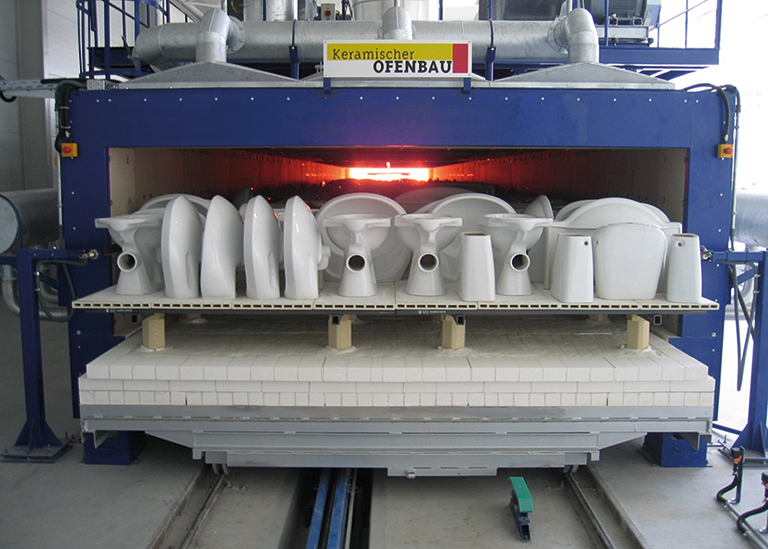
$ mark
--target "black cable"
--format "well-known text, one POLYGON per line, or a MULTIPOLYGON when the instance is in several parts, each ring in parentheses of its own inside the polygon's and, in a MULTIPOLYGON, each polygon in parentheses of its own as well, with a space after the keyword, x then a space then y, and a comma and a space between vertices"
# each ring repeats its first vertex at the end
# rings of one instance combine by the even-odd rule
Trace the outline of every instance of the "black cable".
MULTIPOLYGON (((70 296, 71 300, 77 299, 75 288, 68 266, 70 265, 77 266, 82 266, 86 265, 87 261, 60 260, 47 260, 43 261, 39 261, 36 266, 37 271, 42 265, 52 265, 61 266, 68 284, 70 291, 70 296)), ((58 318, 51 313, 44 299, 39 298, 38 301, 43 312, 49 320, 58 323, 66 323, 73 317, 75 310, 70 307, 65 318, 58 318)), ((40 286, 41 282, 39 277, 35 277, 35 291, 40 292, 40 286)))
POLYGON ((727 143, 729 142, 731 119, 731 105, 725 90, 727 88, 731 90, 736 88, 730 85, 722 86, 722 87, 707 83, 702 83, 683 88, 683 91, 691 91, 699 89, 709 89, 716 92, 723 101, 726 112, 724 127, 723 143, 727 143))
POLYGON ((62 143, 66 140, 70 138, 69 101, 69 95, 72 90, 85 88, 85 83, 75 80, 62 80, 57 86, 55 94, 55 107, 57 114, 57 125, 58 129, 54 144, 55 150, 60 153, 62 152, 62 143))
POLYGON ((12 103, 16 101, 18 97, 12 96, 14 97, 9 97, 4 94, 4 92, 0 91, 0 99, 5 102, 8 103, 12 103))

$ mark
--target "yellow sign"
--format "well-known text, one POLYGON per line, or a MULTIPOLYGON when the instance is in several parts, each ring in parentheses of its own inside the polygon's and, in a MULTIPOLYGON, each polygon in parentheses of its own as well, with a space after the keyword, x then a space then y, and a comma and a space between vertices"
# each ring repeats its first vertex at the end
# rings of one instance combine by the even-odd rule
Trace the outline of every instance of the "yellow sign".
POLYGON ((360 78, 402 78, 406 77, 433 78, 465 78, 471 76, 471 42, 396 42, 377 40, 362 42, 340 41, 325 41, 324 46, 324 77, 360 78))

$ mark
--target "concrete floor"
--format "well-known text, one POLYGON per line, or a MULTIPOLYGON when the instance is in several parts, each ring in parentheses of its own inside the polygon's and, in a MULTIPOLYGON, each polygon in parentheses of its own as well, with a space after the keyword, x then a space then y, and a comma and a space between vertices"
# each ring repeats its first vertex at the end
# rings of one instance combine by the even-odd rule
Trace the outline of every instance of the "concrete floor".
MULTIPOLYGON (((135 548, 148 546, 200 466, 188 449, 154 439, 139 463, 128 466, 84 465, 81 446, 77 443, 54 464, 0 463, 0 546, 19 548, 56 547, 60 549, 90 547, 135 548)), ((664 469, 650 464, 639 452, 640 440, 605 450, 599 463, 593 464, 652 548, 681 547, 735 548, 751 546, 737 533, 733 518, 714 502, 714 493, 731 480, 730 463, 714 447, 709 450, 710 467, 699 469, 664 469)), ((502 470, 496 478, 389 480, 386 485, 391 506, 376 517, 372 547, 506 547, 521 544, 508 511, 509 489, 506 479, 510 472, 502 470)), ((529 476, 536 509, 532 517, 532 547, 591 547, 570 507, 562 505, 562 486, 549 481, 536 471, 520 472, 529 476)), ((18 319, 0 306, 0 367, 4 375, 0 390, 0 443, 11 446, 25 421, 18 319)), ((71 417, 65 326, 42 323, 48 422, 58 435, 78 433, 78 422, 71 417)), ((746 469, 742 508, 746 510, 762 502, 761 469, 746 469)), ((747 398, 746 393, 732 394, 726 400, 738 403, 747 398)), ((728 415, 730 423, 739 422, 741 411, 728 415)), ((761 527, 766 519, 760 516, 753 524, 761 527)))

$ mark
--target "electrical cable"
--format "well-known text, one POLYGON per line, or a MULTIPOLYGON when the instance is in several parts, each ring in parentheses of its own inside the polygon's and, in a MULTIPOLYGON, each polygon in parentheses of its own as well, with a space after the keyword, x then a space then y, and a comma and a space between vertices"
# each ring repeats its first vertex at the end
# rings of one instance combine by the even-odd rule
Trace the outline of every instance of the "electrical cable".
POLYGON ((54 143, 55 150, 60 153, 62 152, 62 144, 65 140, 70 138, 70 129, 71 129, 69 117, 69 95, 72 90, 77 89, 81 89, 85 87, 85 83, 75 80, 62 80, 57 86, 55 94, 55 109, 57 113, 57 125, 58 131, 54 143))
MULTIPOLYGON (((46 260, 40 261, 36 264, 36 270, 39 270, 42 265, 50 265, 61 266, 70 291, 70 296, 71 300, 77 299, 75 288, 68 266, 70 265, 77 266, 83 266, 87 264, 87 261, 61 260, 46 260)), ((44 299, 38 299, 41 309, 49 320, 59 323, 66 323, 73 317, 75 310, 70 307, 67 315, 61 319, 51 313, 44 299)), ((41 281, 38 275, 35 278, 35 291, 39 293, 41 290, 41 281)))
POLYGON ((18 97, 12 96, 14 97, 9 97, 4 94, 4 92, 0 91, 0 99, 4 102, 8 103, 12 103, 16 101, 18 97))
POLYGON ((726 113, 724 125, 723 143, 727 143, 730 141, 731 109, 731 105, 725 90, 726 86, 729 90, 735 87, 730 85, 722 86, 718 86, 708 83, 701 83, 683 88, 683 91, 693 91, 699 89, 708 89, 716 92, 723 101, 726 113))

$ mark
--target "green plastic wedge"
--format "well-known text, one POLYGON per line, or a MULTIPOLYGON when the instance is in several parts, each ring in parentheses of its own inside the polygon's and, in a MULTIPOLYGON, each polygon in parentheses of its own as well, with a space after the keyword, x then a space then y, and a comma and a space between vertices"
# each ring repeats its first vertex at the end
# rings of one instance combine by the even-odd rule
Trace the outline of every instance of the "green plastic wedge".
POLYGON ((532 496, 523 477, 509 477, 509 481, 512 486, 517 498, 520 513, 532 513, 534 510, 532 496))

